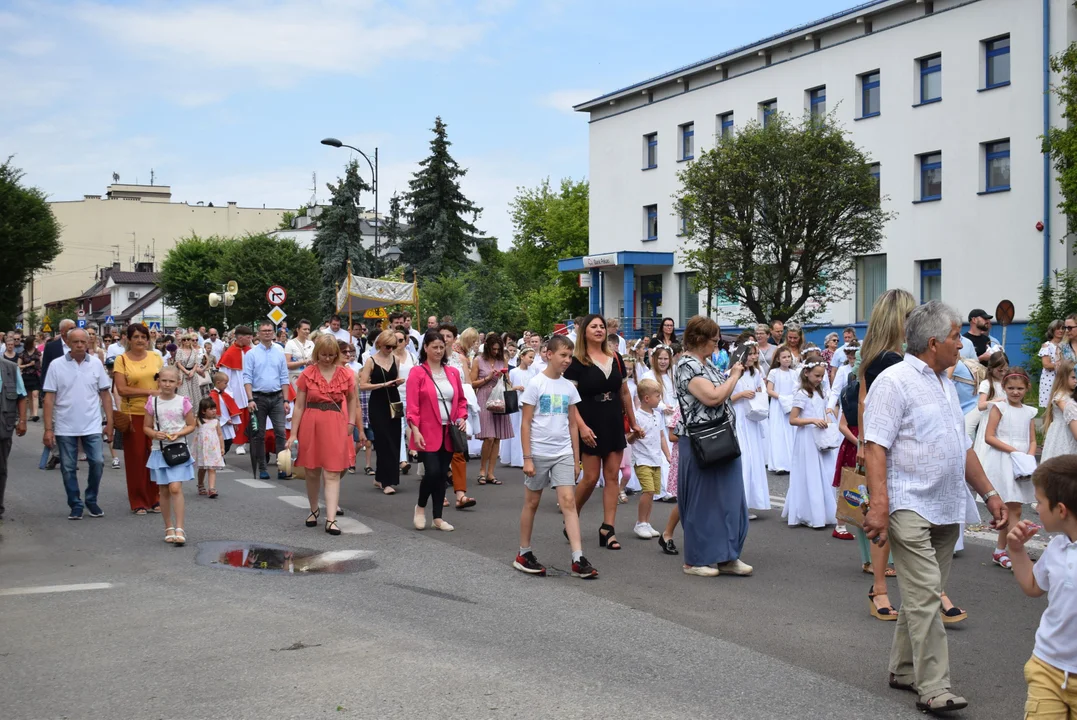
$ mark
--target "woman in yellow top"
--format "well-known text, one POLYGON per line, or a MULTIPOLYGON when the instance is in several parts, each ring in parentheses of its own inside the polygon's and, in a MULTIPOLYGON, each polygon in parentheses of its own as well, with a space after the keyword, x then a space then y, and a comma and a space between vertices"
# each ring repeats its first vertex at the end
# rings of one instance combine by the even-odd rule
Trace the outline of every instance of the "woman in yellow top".
POLYGON ((116 389, 121 398, 120 413, 128 417, 117 423, 117 429, 124 427, 122 431, 126 478, 129 500, 132 512, 143 516, 148 512, 160 513, 158 486, 150 477, 147 465, 152 443, 143 430, 146 398, 159 395, 157 377, 163 365, 162 357, 149 350, 149 336, 147 328, 139 323, 127 326, 128 350, 115 360, 113 377, 116 389))

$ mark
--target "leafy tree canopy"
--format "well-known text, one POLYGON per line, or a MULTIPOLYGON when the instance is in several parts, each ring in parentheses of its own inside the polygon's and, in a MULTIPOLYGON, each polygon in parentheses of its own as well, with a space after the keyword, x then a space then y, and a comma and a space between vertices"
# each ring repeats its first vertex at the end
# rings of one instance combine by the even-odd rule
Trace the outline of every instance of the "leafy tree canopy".
POLYGON ((292 326, 301 316, 316 322, 322 317, 320 298, 321 289, 318 261, 312 252, 298 246, 293 240, 272 238, 265 234, 252 234, 241 238, 201 237, 193 236, 180 240, 167 256, 162 266, 159 282, 166 303, 176 308, 182 325, 222 326, 223 309, 208 307, 208 293, 221 291, 221 284, 234 279, 241 289, 233 305, 227 309, 229 326, 261 321, 270 308, 265 298, 265 292, 271 285, 278 284, 286 287, 288 298, 283 307, 292 326))
POLYGON ((1062 115, 1065 122, 1061 127, 1052 127, 1042 141, 1042 151, 1049 154, 1056 170, 1062 199, 1058 206, 1067 217, 1067 236, 1072 235, 1077 228, 1077 43, 1072 43, 1065 51, 1050 58, 1050 69, 1061 76, 1060 82, 1050 89, 1062 107, 1062 115))
POLYGON ((369 192, 371 188, 360 175, 358 161, 350 160, 345 167, 345 175, 336 184, 326 183, 331 195, 329 204, 323 208, 318 220, 318 232, 312 248, 319 261, 321 286, 321 308, 324 314, 331 314, 335 308, 337 286, 345 277, 349 260, 355 275, 373 275, 376 270, 372 251, 362 245, 360 214, 360 198, 362 193, 369 192))
POLYGON ((410 181, 406 201, 409 211, 410 226, 400 243, 403 262, 407 268, 416 270, 421 277, 433 277, 465 269, 470 263, 468 256, 470 251, 476 248, 482 232, 473 225, 483 210, 464 196, 460 189, 459 180, 468 172, 461 168, 449 153, 446 124, 436 117, 430 155, 420 163, 420 168, 410 181))
POLYGON ((36 188, 26 186, 22 183, 23 171, 13 166, 10 157, 0 165, 0 267, 4 268, 0 275, 0 328, 13 328, 22 289, 29 283, 35 272, 47 269, 62 249, 59 239, 60 227, 49 206, 44 192, 36 188))
POLYGON ((681 256, 686 267, 697 272, 697 283, 712 297, 716 292, 741 306, 738 322, 765 322, 773 318, 809 320, 824 311, 829 303, 846 298, 854 291, 854 269, 857 256, 878 252, 885 223, 894 215, 881 210, 878 186, 869 169, 869 160, 830 117, 824 122, 806 120, 798 126, 782 115, 774 115, 765 126, 753 122, 731 136, 718 138, 717 143, 678 173, 681 187, 673 197, 686 225, 686 242, 681 256))

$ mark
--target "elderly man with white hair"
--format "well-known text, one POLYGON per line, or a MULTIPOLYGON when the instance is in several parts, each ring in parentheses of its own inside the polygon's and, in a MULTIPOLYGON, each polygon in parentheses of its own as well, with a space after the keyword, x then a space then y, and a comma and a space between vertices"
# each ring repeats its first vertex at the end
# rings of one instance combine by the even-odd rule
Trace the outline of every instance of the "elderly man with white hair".
POLYGON ((906 353, 903 361, 883 370, 867 394, 864 417, 869 508, 864 520, 864 532, 876 544, 889 539, 903 602, 899 614, 889 660, 889 687, 918 693, 917 709, 935 714, 958 710, 968 705, 967 700, 951 691, 947 640, 941 614, 941 594, 946 584, 966 505, 965 482, 982 498, 994 518, 990 526, 1004 527, 1008 521, 1006 509, 971 448, 955 388, 945 371, 956 363, 962 346, 960 315, 950 307, 936 300, 915 308, 906 321, 906 353))

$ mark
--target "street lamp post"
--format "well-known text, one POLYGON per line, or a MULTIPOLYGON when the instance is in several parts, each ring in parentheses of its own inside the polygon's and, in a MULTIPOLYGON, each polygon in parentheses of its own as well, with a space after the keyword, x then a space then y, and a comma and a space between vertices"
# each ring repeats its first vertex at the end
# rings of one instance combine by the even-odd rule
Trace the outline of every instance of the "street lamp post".
MULTIPOLYGON (((337 148, 345 147, 356 151, 367 161, 372 173, 374 198, 375 202, 375 218, 374 227, 375 231, 374 246, 374 276, 380 276, 380 226, 378 194, 378 147, 375 148, 373 161, 361 150, 353 146, 345 144, 335 138, 326 138, 321 141, 321 144, 337 148)), ((361 238, 361 223, 359 229, 361 238)))

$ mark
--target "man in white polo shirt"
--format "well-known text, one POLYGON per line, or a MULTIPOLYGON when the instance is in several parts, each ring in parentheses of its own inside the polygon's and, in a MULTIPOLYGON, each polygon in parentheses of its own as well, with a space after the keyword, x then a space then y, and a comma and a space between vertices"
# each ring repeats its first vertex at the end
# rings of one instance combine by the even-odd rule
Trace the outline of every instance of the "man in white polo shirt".
POLYGON ((69 332, 67 338, 68 351, 50 365, 42 388, 45 393, 43 442, 48 448, 58 447, 61 471, 70 509, 69 520, 79 520, 83 518, 84 505, 81 498, 77 476, 78 449, 80 442, 89 464, 89 470, 85 497, 85 508, 92 518, 102 517, 104 513, 96 502, 103 469, 102 440, 110 441, 113 421, 110 392, 111 382, 100 360, 87 352, 89 341, 85 331, 76 329, 69 332), (103 435, 101 425, 102 407, 105 412, 106 423, 103 435))

